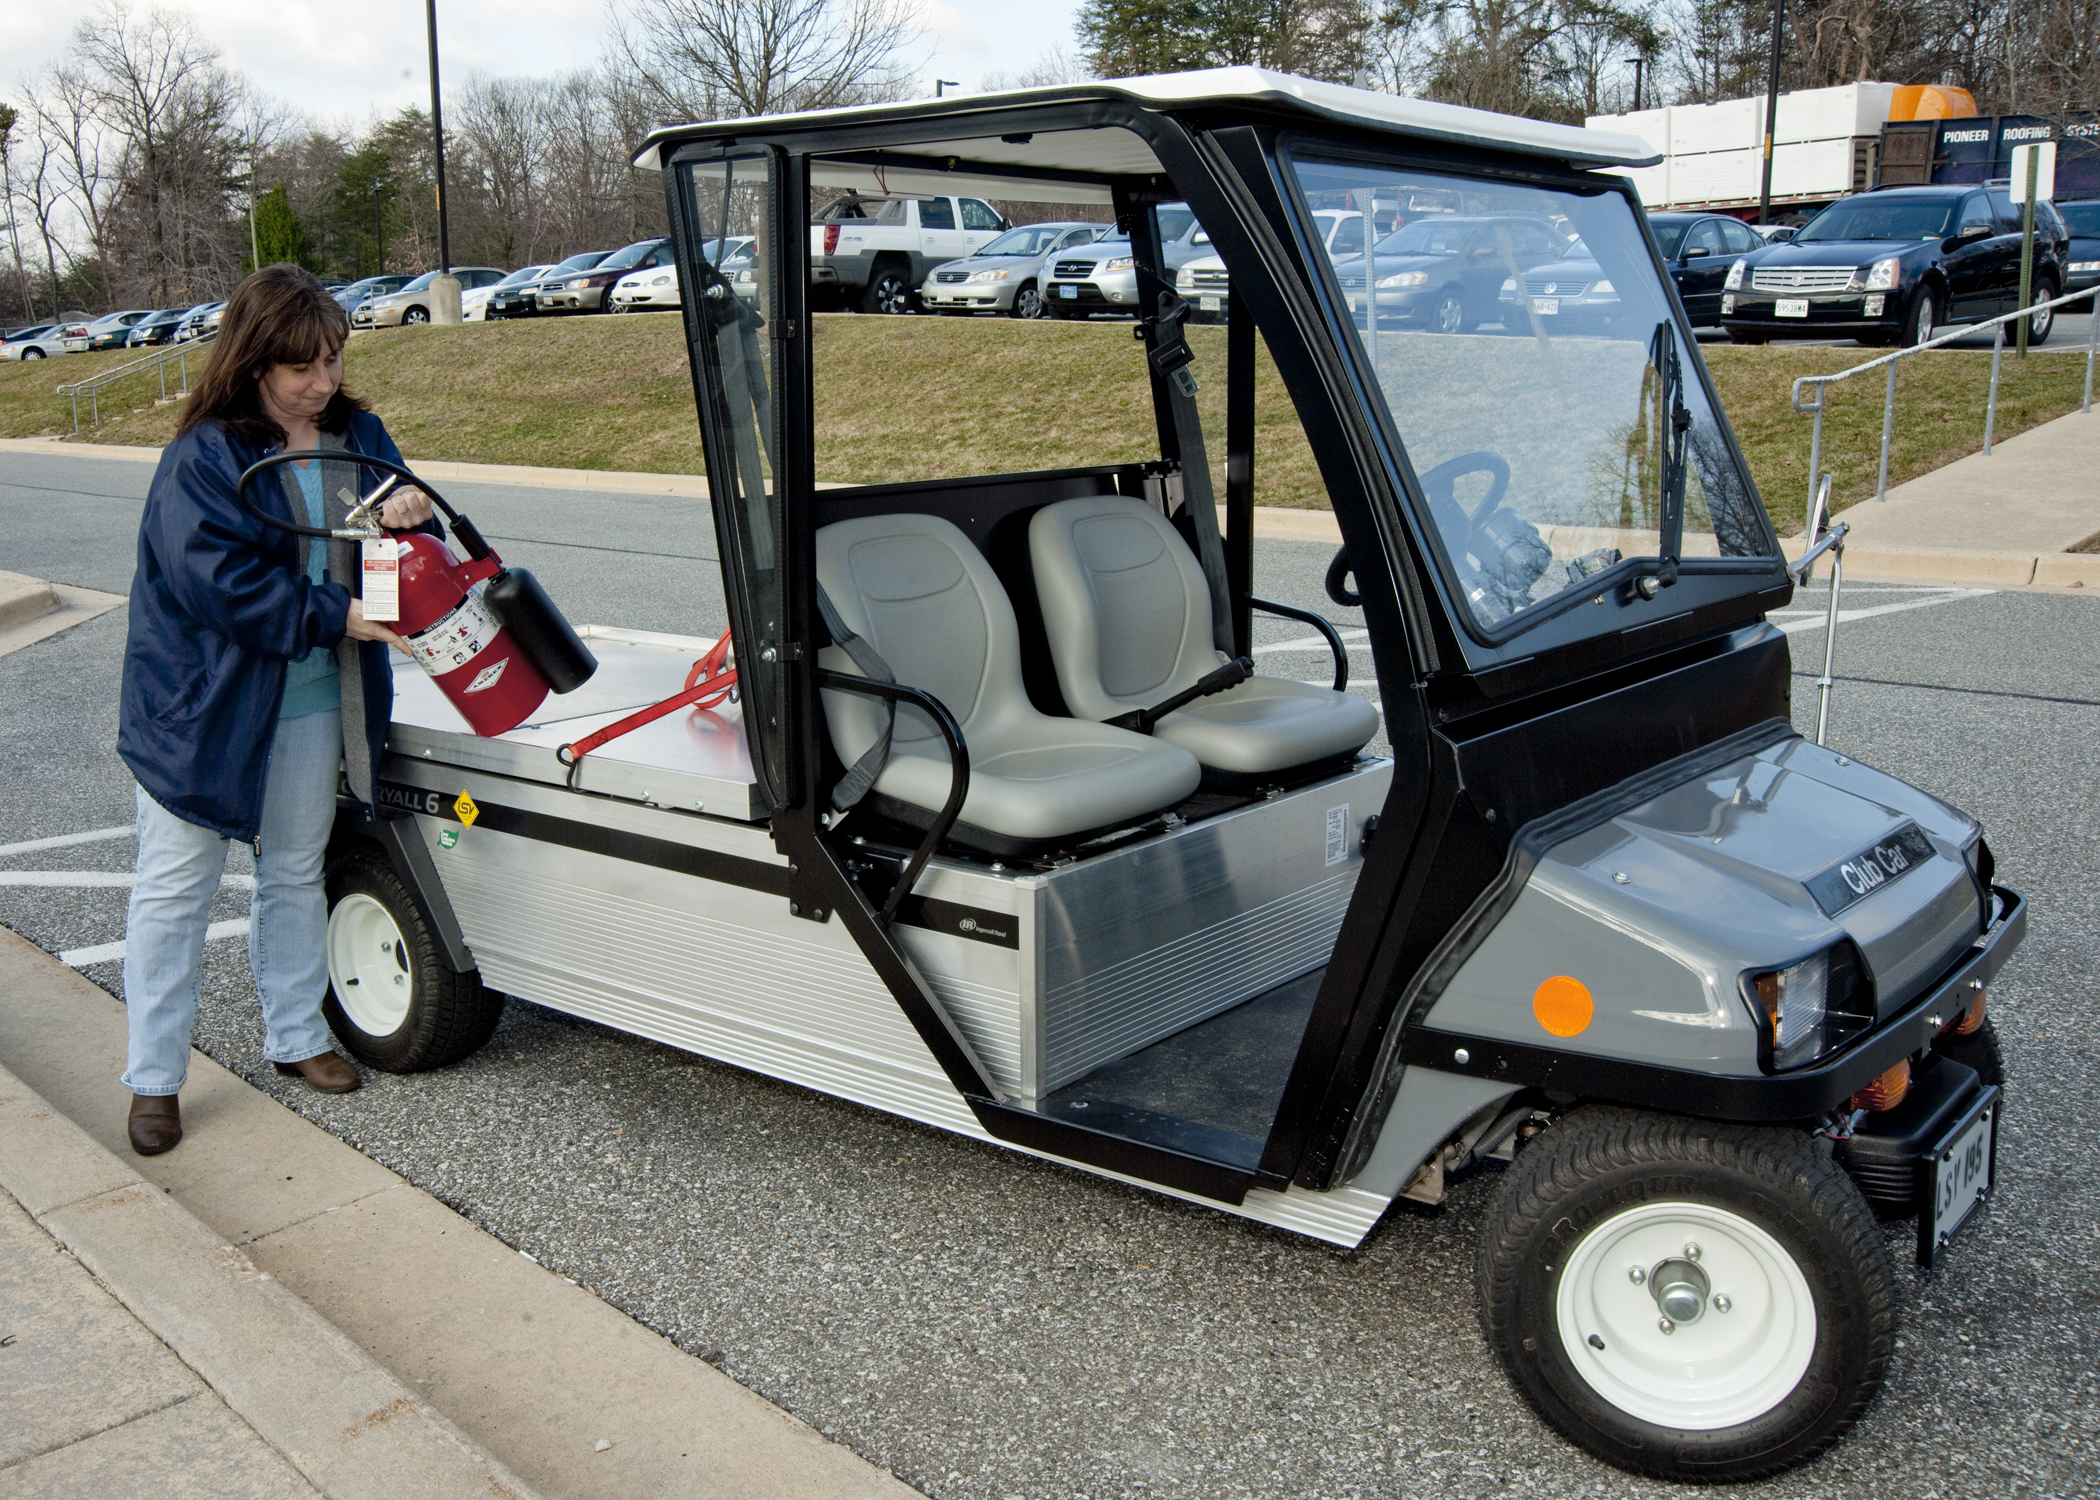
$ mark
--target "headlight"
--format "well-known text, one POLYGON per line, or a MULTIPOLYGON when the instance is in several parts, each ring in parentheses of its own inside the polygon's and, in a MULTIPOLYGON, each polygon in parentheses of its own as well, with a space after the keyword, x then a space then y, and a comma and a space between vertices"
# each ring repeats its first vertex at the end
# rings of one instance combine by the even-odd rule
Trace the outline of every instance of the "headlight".
POLYGON ((1590 294, 1594 296, 1616 296, 1615 286, 1608 278, 1594 283, 1590 289, 1590 294))
POLYGON ((578 278, 567 281, 566 288, 573 290, 587 288, 590 284, 590 278, 578 278))
POLYGON ((653 286, 666 286, 672 283, 673 278, 667 274, 656 277, 649 284, 653 286))
POLYGON ((1746 273, 1746 261, 1738 258, 1730 267, 1724 285, 1726 290, 1738 290, 1743 286, 1746 273))
POLYGON ((747 267, 737 272, 735 280, 740 283, 751 283, 756 279, 753 269, 747 267))
POLYGON ((1780 1071, 1812 1062, 1831 1052, 1873 1024, 1872 1000, 1855 947, 1847 939, 1783 969, 1746 973, 1743 977, 1744 994, 1765 1027, 1771 1067, 1780 1071))
POLYGON ((2078 261, 2069 263, 2069 271, 2077 274, 2100 272, 2100 261, 2078 261))
POLYGON ((970 282, 996 282, 1010 279, 1011 270, 986 270, 972 273, 966 278, 970 282))
POLYGON ((1420 286, 1426 284, 1429 278, 1426 272, 1405 272, 1378 279, 1375 284, 1380 289, 1420 286))
POLYGON ((1514 278, 1504 280, 1500 288, 1500 293, 1505 296, 1514 294, 1516 290, 1516 282, 1514 278))
POLYGON ((1855 274, 1855 284, 1869 291, 1885 291, 1893 288, 1899 283, 1900 261, 1895 258, 1887 258, 1860 268, 1855 274))
POLYGON ((1108 260, 1100 269, 1107 271, 1112 271, 1132 269, 1135 263, 1133 255, 1108 260))

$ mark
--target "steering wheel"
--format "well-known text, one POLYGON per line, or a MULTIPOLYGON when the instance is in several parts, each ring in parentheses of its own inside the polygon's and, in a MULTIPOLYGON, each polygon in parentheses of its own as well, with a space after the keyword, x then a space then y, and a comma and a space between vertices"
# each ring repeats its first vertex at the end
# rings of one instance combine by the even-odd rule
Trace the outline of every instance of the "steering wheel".
POLYGON ((1495 512, 1508 489, 1511 479, 1511 469, 1506 459, 1491 450, 1476 450, 1450 459, 1421 475, 1420 481, 1434 511, 1448 507, 1465 519, 1467 532, 1477 532, 1495 512), (1486 473, 1491 476, 1487 495, 1473 511, 1467 512, 1454 494, 1457 479, 1472 473, 1486 473))

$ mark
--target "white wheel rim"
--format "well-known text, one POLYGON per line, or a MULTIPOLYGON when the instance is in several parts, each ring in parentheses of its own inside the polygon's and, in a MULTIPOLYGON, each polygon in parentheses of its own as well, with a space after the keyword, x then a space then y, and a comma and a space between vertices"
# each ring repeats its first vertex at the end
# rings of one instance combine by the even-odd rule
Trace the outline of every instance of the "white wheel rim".
POLYGON ((1770 1234, 1748 1219, 1709 1205, 1670 1201, 1627 1210, 1598 1225, 1574 1248, 1558 1284, 1557 1322, 1564 1349, 1578 1373, 1607 1402, 1634 1417, 1672 1430, 1713 1431, 1751 1421, 1778 1406, 1797 1388, 1816 1350, 1818 1322, 1812 1293, 1794 1258, 1770 1234), (1700 1316, 1663 1333, 1660 1309, 1646 1277, 1656 1265, 1686 1255, 1688 1243, 1700 1247, 1696 1262, 1709 1278, 1710 1292, 1700 1316), (1645 1278, 1637 1284, 1629 1273, 1640 1267, 1645 1278))
POLYGON ((384 906, 368 894, 351 893, 338 902, 330 913, 327 931, 328 972, 335 995, 350 1020, 369 1037, 382 1038, 392 1035, 404 1022, 411 1003, 414 980, 400 929, 384 906))
POLYGON ((1921 293, 1924 299, 1919 312, 1917 344, 1922 344, 1929 341, 1933 334, 1935 325, 1934 321, 1935 309, 1934 303, 1929 293, 1921 293))

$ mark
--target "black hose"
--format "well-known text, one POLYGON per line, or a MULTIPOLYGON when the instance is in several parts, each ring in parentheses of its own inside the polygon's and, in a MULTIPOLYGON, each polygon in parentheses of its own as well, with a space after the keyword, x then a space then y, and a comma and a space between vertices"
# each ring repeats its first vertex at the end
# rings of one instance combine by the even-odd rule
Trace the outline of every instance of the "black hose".
POLYGON ((386 475, 420 489, 451 524, 453 532, 472 560, 489 556, 492 550, 470 521, 455 511, 433 488, 406 467, 388 460, 344 449, 326 450, 287 451, 267 456, 243 472, 238 483, 238 497, 244 509, 261 522, 289 533, 326 540, 335 538, 334 530, 298 525, 265 512, 251 491, 253 481, 267 471, 295 461, 312 460, 346 462, 379 470, 386 475))

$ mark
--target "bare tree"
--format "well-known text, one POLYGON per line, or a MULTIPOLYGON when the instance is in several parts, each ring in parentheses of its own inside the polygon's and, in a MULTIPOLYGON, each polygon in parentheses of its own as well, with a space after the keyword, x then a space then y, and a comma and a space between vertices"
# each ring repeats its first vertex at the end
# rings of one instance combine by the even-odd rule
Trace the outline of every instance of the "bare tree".
POLYGON ((909 73, 900 56, 921 34, 912 0, 658 0, 648 6, 613 10, 613 50, 645 91, 660 121, 755 116, 860 103, 897 95, 908 83, 909 73))

